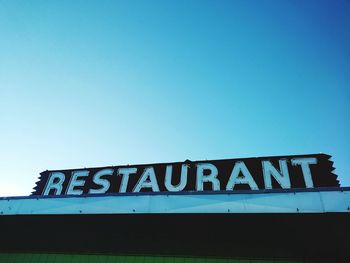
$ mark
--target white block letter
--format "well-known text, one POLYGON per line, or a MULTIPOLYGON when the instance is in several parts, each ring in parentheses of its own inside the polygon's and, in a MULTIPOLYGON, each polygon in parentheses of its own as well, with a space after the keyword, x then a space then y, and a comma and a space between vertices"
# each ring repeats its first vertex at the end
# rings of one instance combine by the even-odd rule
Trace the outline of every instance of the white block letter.
POLYGON ((100 177, 107 175, 112 175, 114 171, 114 170, 109 168, 107 169, 103 169, 95 173, 95 174, 93 177, 93 182, 98 185, 102 186, 101 188, 97 189, 90 189, 89 192, 90 193, 96 194, 101 193, 106 193, 108 190, 110 186, 110 184, 109 180, 107 180, 100 177))
POLYGON ((317 164, 317 159, 315 158, 294 158, 296 159, 292 159, 292 165, 296 166, 297 165, 301 165, 303 175, 306 187, 309 188, 313 188, 313 182, 309 165, 313 164, 317 164))
POLYGON ((212 189, 216 191, 216 190, 220 190, 220 182, 217 178, 218 172, 217 168, 212 164, 208 163, 198 163, 197 166, 196 186, 196 191, 203 191, 203 183, 206 182, 211 182, 212 184, 212 189), (204 175, 204 170, 210 171, 208 175, 204 175))
POLYGON ((66 193, 68 195, 81 195, 83 192, 83 190, 78 189, 74 189, 75 187, 80 186, 84 186, 85 182, 85 180, 78 180, 78 177, 86 177, 89 175, 89 171, 85 170, 81 171, 73 171, 71 177, 66 193))
POLYGON ((45 189, 43 195, 49 195, 50 190, 54 189, 55 190, 54 195, 60 195, 62 191, 63 186, 62 186, 65 179, 65 175, 61 172, 53 172, 51 173, 45 189))
POLYGON ((153 192, 159 192, 159 187, 156 179, 155 172, 153 167, 148 167, 144 169, 143 173, 135 187, 133 191, 134 192, 141 192, 139 191, 143 188, 151 188, 153 192))
POLYGON ((137 168, 119 168, 117 173, 118 177, 119 175, 122 176, 122 179, 119 191, 119 193, 125 193, 127 191, 127 187, 129 178, 129 175, 134 174, 136 174, 137 170, 137 168))
POLYGON ((226 188, 226 190, 233 190, 234 186, 237 184, 248 184, 251 190, 258 190, 258 187, 252 176, 243 161, 237 161, 235 164, 228 182, 226 188), (242 176, 239 175, 242 174, 242 176))
POLYGON ((263 171, 264 180, 266 189, 272 189, 272 182, 271 177, 273 176, 283 189, 291 188, 291 185, 288 170, 287 161, 282 159, 280 160, 279 161, 280 171, 279 171, 272 165, 270 161, 262 161, 263 171))
POLYGON ((187 183, 187 173, 188 165, 186 164, 182 164, 181 169, 181 173, 180 180, 179 184, 175 185, 175 186, 171 184, 172 178, 172 172, 173 168, 172 165, 167 165, 166 168, 165 182, 165 186, 167 190, 172 192, 181 191, 184 189, 187 183))

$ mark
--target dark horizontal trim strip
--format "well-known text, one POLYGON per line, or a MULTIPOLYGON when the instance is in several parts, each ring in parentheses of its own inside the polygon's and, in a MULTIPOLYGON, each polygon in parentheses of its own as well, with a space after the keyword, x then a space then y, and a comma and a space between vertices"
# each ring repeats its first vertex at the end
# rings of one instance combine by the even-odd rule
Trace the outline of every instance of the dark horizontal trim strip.
POLYGON ((346 191, 350 191, 350 187, 319 187, 315 188, 302 188, 280 189, 271 189, 249 190, 244 190, 222 191, 191 191, 169 192, 148 192, 128 193, 130 192, 124 193, 116 193, 94 194, 72 195, 59 195, 43 196, 39 195, 25 196, 20 196, 0 197, 0 200, 25 199, 51 198, 66 198, 79 197, 77 198, 86 197, 94 197, 117 196, 127 196, 150 195, 201 195, 206 194, 210 195, 221 194, 257 194, 276 193, 311 192, 322 192, 337 191, 341 192, 346 191))

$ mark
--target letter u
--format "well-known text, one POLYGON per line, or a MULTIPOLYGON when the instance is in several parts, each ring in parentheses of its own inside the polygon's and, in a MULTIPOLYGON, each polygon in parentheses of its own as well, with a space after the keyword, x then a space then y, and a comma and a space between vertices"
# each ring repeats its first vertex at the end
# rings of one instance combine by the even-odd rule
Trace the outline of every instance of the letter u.
POLYGON ((173 184, 171 183, 173 174, 173 169, 172 165, 167 165, 166 167, 165 182, 165 186, 168 191, 173 192, 181 191, 186 187, 187 181, 187 177, 188 165, 186 164, 182 164, 181 171, 180 181, 179 184, 175 185, 171 185, 173 184))

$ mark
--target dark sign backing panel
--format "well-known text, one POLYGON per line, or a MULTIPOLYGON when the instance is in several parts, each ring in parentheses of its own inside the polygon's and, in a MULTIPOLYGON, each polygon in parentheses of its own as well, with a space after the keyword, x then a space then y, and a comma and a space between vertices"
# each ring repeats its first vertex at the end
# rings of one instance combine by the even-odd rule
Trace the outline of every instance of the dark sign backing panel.
MULTIPOLYGON (((103 193, 126 193, 149 192, 170 192, 169 188, 165 182, 167 172, 172 186, 179 186, 183 180, 183 188, 177 191, 187 192, 192 191, 225 191, 261 189, 301 188, 324 187, 336 187, 340 185, 336 175, 331 172, 334 170, 330 155, 322 154, 303 155, 262 157, 235 159, 192 161, 165 163, 119 166, 112 166, 93 168, 45 171, 41 173, 32 195, 65 195, 69 194, 68 188, 78 191, 82 194, 90 194, 96 190, 103 188, 102 181, 107 184, 103 193), (62 176, 59 188, 48 188, 50 177, 58 173, 62 176), (126 181, 120 171, 124 169, 129 169, 136 172, 129 174, 126 181), (109 171, 109 174, 102 175, 99 182, 95 175, 102 171, 109 171), (84 177, 72 177, 75 172, 85 173, 84 177), (181 176, 185 168, 186 176, 181 176), (269 178, 271 186, 269 188, 267 180, 269 178), (311 181, 307 179, 308 173, 311 177, 311 181), (125 189, 121 192, 123 181, 125 189), (76 179, 75 186, 70 185, 76 179), (281 183, 282 178, 286 183, 281 183), (252 187, 253 183, 257 188, 252 187)), ((56 179, 51 179, 51 184, 57 184, 56 179)))

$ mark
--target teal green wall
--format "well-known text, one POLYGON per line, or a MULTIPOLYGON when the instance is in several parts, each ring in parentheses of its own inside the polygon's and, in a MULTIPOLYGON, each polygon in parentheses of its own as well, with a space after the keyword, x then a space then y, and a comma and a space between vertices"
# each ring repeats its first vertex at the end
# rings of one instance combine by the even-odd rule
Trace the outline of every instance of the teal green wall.
POLYGON ((230 259, 196 258, 172 257, 148 256, 117 256, 95 255, 78 255, 56 254, 29 254, 22 253, 18 254, 10 253, 0 253, 0 262, 13 263, 43 263, 41 262, 50 263, 118 263, 185 263, 246 263, 296 263, 302 261, 294 261, 272 260, 260 260, 256 259, 252 260, 246 259, 230 259))

